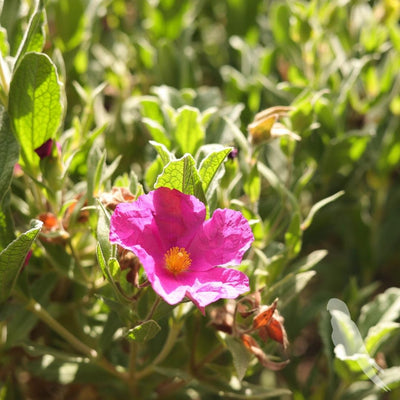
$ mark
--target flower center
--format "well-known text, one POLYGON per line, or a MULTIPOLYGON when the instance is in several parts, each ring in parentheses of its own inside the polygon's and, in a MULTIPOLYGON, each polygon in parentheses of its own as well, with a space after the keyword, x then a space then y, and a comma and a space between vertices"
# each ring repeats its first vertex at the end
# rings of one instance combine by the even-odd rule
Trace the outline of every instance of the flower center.
POLYGON ((168 270, 174 274, 178 274, 185 271, 189 269, 192 261, 188 252, 184 248, 176 247, 171 247, 165 254, 165 263, 168 270))

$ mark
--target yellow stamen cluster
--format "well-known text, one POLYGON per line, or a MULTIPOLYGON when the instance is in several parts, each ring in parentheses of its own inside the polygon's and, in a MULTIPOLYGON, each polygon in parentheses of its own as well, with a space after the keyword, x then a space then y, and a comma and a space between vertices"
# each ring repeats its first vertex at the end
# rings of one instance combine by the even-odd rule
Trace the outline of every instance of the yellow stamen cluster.
POLYGON ((190 266, 192 261, 188 252, 184 248, 176 247, 176 246, 169 249, 165 254, 165 264, 167 269, 172 273, 176 275, 177 274, 184 272, 188 270, 190 266))

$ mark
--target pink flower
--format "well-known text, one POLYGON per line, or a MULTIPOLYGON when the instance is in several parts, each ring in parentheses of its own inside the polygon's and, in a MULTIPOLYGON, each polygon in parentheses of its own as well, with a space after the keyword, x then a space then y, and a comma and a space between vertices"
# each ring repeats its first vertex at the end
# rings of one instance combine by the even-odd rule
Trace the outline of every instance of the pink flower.
POLYGON ((142 264, 153 288, 168 304, 178 304, 187 295, 204 314, 204 307, 222 298, 234 298, 250 289, 247 276, 240 271, 225 267, 240 264, 244 254, 254 239, 250 226, 240 212, 228 209, 217 209, 209 220, 205 220, 206 212, 204 204, 194 196, 184 194, 178 191, 162 187, 139 197, 135 202, 118 204, 111 218, 110 241, 134 252, 142 264))

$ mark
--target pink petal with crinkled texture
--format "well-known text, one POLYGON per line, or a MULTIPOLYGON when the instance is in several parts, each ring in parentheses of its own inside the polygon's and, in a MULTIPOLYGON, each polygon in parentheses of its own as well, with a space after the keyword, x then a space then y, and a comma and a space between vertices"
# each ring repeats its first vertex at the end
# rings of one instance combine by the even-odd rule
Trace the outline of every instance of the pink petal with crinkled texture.
POLYGON ((204 313, 205 306, 222 298, 235 298, 249 290, 249 282, 247 276, 240 271, 219 266, 240 264, 244 254, 254 239, 250 226, 241 213, 230 209, 217 209, 209 220, 204 221, 206 214, 205 206, 196 198, 168 188, 159 188, 146 195, 140 196, 135 202, 118 204, 112 216, 110 223, 110 241, 134 252, 138 257, 154 290, 169 304, 177 304, 187 297, 204 313), (187 271, 174 275, 165 267, 165 252, 173 246, 183 247, 189 252, 192 263, 187 271))
POLYGON ((183 246, 192 240, 194 236, 200 228, 206 217, 206 210, 204 204, 194 196, 184 194, 178 190, 161 187, 154 192, 154 196, 155 222, 160 236, 163 240, 167 249, 174 246, 183 246))
MULTIPOLYGON (((176 304, 183 300, 189 287, 182 280, 182 275, 175 275, 168 271, 162 264, 158 263, 154 268, 154 273, 148 276, 150 282, 155 292, 163 298, 167 303, 172 304, 176 304)), ((185 275, 188 273, 184 273, 185 275)))
POLYGON ((196 198, 168 188, 160 188, 145 195, 140 196, 135 202, 118 204, 111 218, 110 229, 110 241, 130 250, 137 246, 143 247, 148 254, 155 254, 164 253, 170 248, 176 246, 184 247, 188 243, 192 241, 193 237, 200 228, 205 218, 205 206, 196 198))
POLYGON ((153 198, 154 192, 150 192, 149 194, 140 196, 135 202, 118 204, 114 212, 111 217, 110 226, 110 233, 109 237, 111 243, 115 243, 125 248, 133 251, 138 246, 143 248, 147 251, 161 245, 161 238, 159 237, 158 230, 154 222, 154 215, 153 198))
POLYGON ((247 276, 241 271, 233 269, 220 267, 217 267, 207 271, 197 271, 196 274, 191 274, 185 279, 189 288, 187 292, 188 297, 192 299, 198 307, 204 307, 220 299, 232 299, 248 291, 249 291, 249 281, 247 276))
POLYGON ((153 288, 164 300, 170 304, 177 304, 186 296, 192 300, 200 309, 204 309, 205 306, 222 298, 232 299, 249 290, 249 282, 248 278, 243 272, 233 269, 218 267, 212 269, 208 271, 185 272, 176 276, 165 270, 156 266, 154 275, 149 278, 153 288))
POLYGON ((189 252, 193 261, 192 270, 201 271, 205 271, 215 266, 230 265, 236 265, 240 264, 244 254, 249 248, 254 239, 251 229, 247 221, 240 212, 228 209, 216 209, 211 218, 204 223, 202 228, 198 233, 189 247, 189 252))

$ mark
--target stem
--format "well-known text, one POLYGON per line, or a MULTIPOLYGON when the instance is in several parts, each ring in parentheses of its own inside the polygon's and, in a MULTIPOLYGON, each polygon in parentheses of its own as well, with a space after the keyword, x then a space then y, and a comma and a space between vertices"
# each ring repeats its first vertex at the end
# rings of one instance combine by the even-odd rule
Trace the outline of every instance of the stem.
POLYGON ((34 314, 62 337, 69 343, 77 350, 92 359, 98 357, 97 352, 93 349, 92 349, 82 342, 66 329, 57 321, 37 302, 33 299, 30 299, 26 305, 26 309, 34 314))
POLYGON ((157 295, 157 297, 152 306, 152 307, 146 317, 144 321, 147 321, 151 319, 161 300, 160 296, 157 295))
POLYGON ((137 343, 131 341, 130 344, 129 368, 129 370, 128 374, 129 378, 128 384, 130 392, 133 397, 137 396, 137 390, 136 369, 137 347, 137 343))
MULTIPOLYGON (((41 321, 45 323, 65 340, 73 347, 81 353, 85 355, 96 364, 108 372, 122 380, 128 381, 128 376, 124 373, 119 371, 107 360, 99 355, 96 350, 93 349, 81 341, 57 321, 37 302, 33 299, 29 299, 25 305, 26 309, 36 315, 41 321)), ((17 297, 26 301, 25 297, 17 292, 15 293, 17 297)))
POLYGON ((183 323, 182 321, 178 322, 174 320, 169 331, 168 336, 161 351, 151 364, 146 367, 141 371, 137 372, 136 377, 137 380, 142 378, 150 374, 158 364, 160 364, 168 355, 174 346, 178 337, 183 323))

